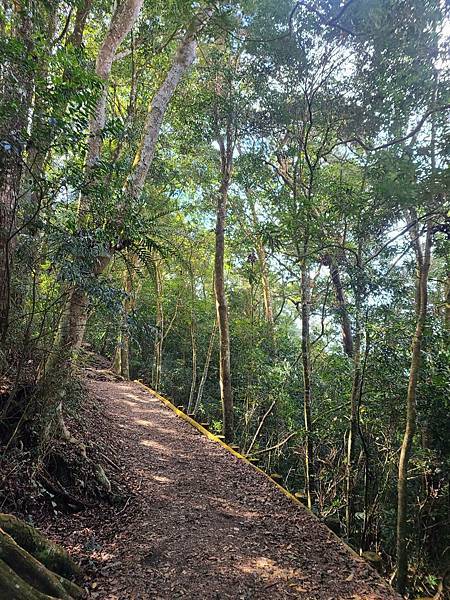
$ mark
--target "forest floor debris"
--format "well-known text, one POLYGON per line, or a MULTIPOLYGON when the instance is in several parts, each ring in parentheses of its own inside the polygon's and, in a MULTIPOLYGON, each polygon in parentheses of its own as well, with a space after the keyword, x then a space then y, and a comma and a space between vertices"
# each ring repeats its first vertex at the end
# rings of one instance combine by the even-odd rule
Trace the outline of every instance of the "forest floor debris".
POLYGON ((47 530, 48 535, 64 545, 84 566, 91 578, 91 597, 104 600, 174 600, 178 598, 222 600, 295 598, 325 600, 393 600, 399 598, 379 575, 362 560, 356 558, 321 524, 307 510, 292 503, 265 477, 181 420, 157 399, 136 384, 119 380, 105 370, 93 368, 87 370, 87 388, 95 406, 97 423, 92 423, 94 442, 108 447, 108 455, 115 466, 107 462, 104 469, 120 478, 131 492, 123 506, 103 511, 101 507, 58 516, 47 530))

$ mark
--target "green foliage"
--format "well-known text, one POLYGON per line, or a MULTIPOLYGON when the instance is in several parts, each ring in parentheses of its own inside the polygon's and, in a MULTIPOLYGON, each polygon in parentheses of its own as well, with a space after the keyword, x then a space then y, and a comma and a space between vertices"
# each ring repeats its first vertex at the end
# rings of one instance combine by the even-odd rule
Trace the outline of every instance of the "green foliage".
MULTIPOLYGON (((199 35, 196 66, 181 82, 164 118, 154 159, 141 197, 132 199, 124 192, 151 102, 171 63, 198 2, 144 2, 142 16, 120 49, 123 59, 115 61, 106 87, 95 75, 95 61, 110 15, 110 3, 94 2, 79 48, 69 40, 79 2, 67 4, 33 3, 33 24, 23 37, 19 26, 24 15, 0 8, 3 101, 0 105, 0 160, 20 155, 22 171, 13 246, 10 328, 1 353, 2 375, 9 381, 41 372, 50 353, 68 292, 75 287, 88 293, 91 304, 85 340, 111 360, 129 338, 131 377, 153 383, 159 349, 162 356, 160 390, 186 408, 192 384, 196 400, 216 317, 213 289, 214 212, 222 174, 217 140, 233 123, 233 169, 228 200, 225 267, 230 320, 232 377, 236 418, 236 441, 242 449, 258 453, 263 469, 280 472, 291 491, 305 490, 305 444, 309 435, 314 447, 313 461, 317 482, 313 508, 321 518, 333 518, 343 531, 345 512, 346 449, 355 363, 343 347, 343 316, 347 315, 353 339, 360 333, 363 379, 359 397, 354 469, 354 528, 349 543, 382 552, 387 572, 394 561, 398 449, 403 435, 412 338, 416 319, 414 236, 421 238, 425 219, 432 218, 434 240, 427 321, 417 396, 418 421, 410 470, 410 550, 419 574, 413 584, 417 590, 435 586, 448 543, 443 536, 450 464, 448 383, 450 359, 445 304, 449 278, 448 189, 449 128, 446 111, 438 111, 415 129, 427 112, 448 104, 449 88, 445 9, 440 2, 427 1, 365 0, 346 3, 330 0, 310 4, 268 0, 222 3, 199 35), (310 287, 311 432, 305 427, 301 313, 302 303, 301 277, 306 271, 310 287), (105 88, 107 93, 107 120, 101 134, 102 158, 86 168, 89 122, 105 88), (20 87, 25 80, 32 88, 32 102, 24 109, 20 87), (331 270, 336 265, 344 297, 340 302, 331 270), (99 277, 96 266, 108 255, 114 260, 99 277), (87 214, 79 215, 80 196, 87 201, 87 214), (25 110, 18 132, 10 123, 25 110), (267 295, 271 297, 273 320, 267 312, 267 295), (407 224, 417 214, 417 228, 407 224)), ((197 414, 218 434, 221 429, 218 341, 216 336, 197 414)))

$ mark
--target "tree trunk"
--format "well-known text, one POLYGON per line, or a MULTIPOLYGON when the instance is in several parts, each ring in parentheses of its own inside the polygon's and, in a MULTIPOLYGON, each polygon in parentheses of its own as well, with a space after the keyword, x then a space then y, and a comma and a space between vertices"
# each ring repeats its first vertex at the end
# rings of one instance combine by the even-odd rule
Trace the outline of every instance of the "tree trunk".
POLYGON ((303 395, 304 421, 305 431, 305 483, 308 507, 311 509, 313 505, 313 495, 315 491, 315 480, 313 434, 313 429, 311 412, 312 408, 312 392, 311 371, 310 348, 310 314, 311 296, 310 279, 308 270, 306 264, 303 263, 301 273, 301 290, 302 294, 301 309, 301 331, 302 335, 301 344, 302 365, 304 390, 303 395))
POLYGON ((87 19, 93 2, 93 0, 85 0, 79 4, 78 3, 73 30, 68 39, 68 43, 72 45, 77 48, 81 46, 82 41, 87 19))
POLYGON ((53 431, 59 430, 66 439, 68 432, 64 425, 62 406, 65 395, 67 381, 71 378, 73 361, 77 356, 80 349, 86 325, 88 314, 88 298, 83 289, 74 289, 70 295, 69 301, 61 318, 55 341, 39 378, 39 417, 42 442, 48 442, 53 431))
MULTIPOLYGON (((259 235, 255 235, 255 244, 261 271, 264 309, 265 318, 271 330, 273 336, 273 328, 274 322, 272 300, 272 296, 270 286, 266 252, 262 241, 259 235)), ((259 223, 254 203, 251 199, 249 202, 252 214, 252 220, 255 231, 257 230, 259 223)))
POLYGON ((115 372, 126 380, 130 380, 129 355, 130 340, 129 321, 129 317, 135 308, 136 302, 137 291, 134 287, 134 271, 136 267, 137 261, 135 256, 128 254, 128 260, 124 271, 123 282, 123 286, 126 296, 123 302, 123 310, 119 333, 116 348, 113 368, 115 372))
POLYGON ((194 277, 191 271, 191 307, 190 330, 191 343, 192 361, 192 374, 190 391, 188 405, 188 412, 191 412, 193 407, 194 401, 195 390, 197 382, 197 354, 196 331, 196 324, 194 307, 195 295, 194 277))
POLYGON ((172 65, 160 87, 153 98, 149 108, 144 128, 144 132, 134 159, 132 172, 126 183, 124 196, 136 199, 140 196, 156 150, 156 145, 163 119, 170 101, 179 83, 191 66, 195 58, 197 45, 196 36, 210 18, 213 10, 208 8, 194 16, 178 49, 172 65))
POLYGON ((203 395, 204 388, 207 378, 213 350, 217 329, 217 320, 215 320, 213 328, 211 334, 207 352, 205 359, 204 367, 201 379, 199 384, 196 401, 192 413, 196 414, 201 402, 203 395))
POLYGON ((269 273, 267 265, 266 251, 259 239, 256 248, 260 265, 261 271, 263 294, 264 310, 265 318, 273 334, 274 319, 273 314, 272 297, 269 279, 269 273))
POLYGON ((197 382, 197 354, 196 341, 195 322, 192 316, 191 318, 190 331, 191 340, 192 360, 192 374, 190 391, 188 405, 188 412, 191 412, 194 400, 195 390, 197 382))
MULTIPOLYGON (((327 254, 323 262, 329 266, 330 274, 337 304, 337 310, 341 324, 343 351, 353 362, 353 377, 350 401, 350 415, 346 456, 346 474, 345 487, 346 505, 345 518, 347 539, 351 537, 354 511, 354 469, 355 447, 358 430, 358 410, 361 382, 361 338, 359 313, 360 309, 361 293, 359 281, 356 281, 355 290, 356 302, 355 337, 353 338, 351 323, 344 291, 337 262, 333 255, 327 254)), ((361 269, 361 253, 358 249, 357 265, 359 270, 361 269)))
POLYGON ((352 340, 353 370, 353 378, 350 402, 350 418, 347 443, 346 466, 346 524, 347 538, 350 538, 352 531, 354 508, 354 473, 355 451, 355 445, 358 429, 358 412, 359 398, 361 383, 361 334, 359 330, 359 318, 356 321, 356 328, 354 345, 352 340))
MULTIPOLYGON (((87 321, 88 312, 87 311, 88 301, 87 296, 84 290, 74 289, 70 295, 69 301, 62 316, 55 343, 45 366, 46 373, 49 375, 63 364, 67 364, 68 360, 77 354, 81 347, 87 321)), ((61 378, 61 371, 56 375, 61 378)))
POLYGON ((407 525, 408 495, 407 482, 409 461, 416 427, 416 393, 418 377, 421 363, 421 345, 426 322, 428 294, 427 290, 431 256, 432 234, 431 222, 427 222, 425 245, 423 249, 418 236, 417 228, 413 228, 411 234, 416 253, 417 267, 417 273, 416 316, 416 327, 412 343, 410 369, 406 403, 406 421, 398 468, 398 475, 397 530, 396 565, 396 587, 402 595, 405 591, 407 580, 408 563, 407 544, 407 525))
POLYGON ((154 266, 155 268, 156 304, 156 325, 158 332, 155 339, 154 350, 154 357, 152 373, 152 387, 157 391, 159 390, 161 382, 163 346, 165 336, 164 333, 164 319, 163 296, 163 281, 161 267, 157 258, 156 257, 154 266))
MULTIPOLYGON (((115 55, 120 45, 131 30, 137 20, 144 0, 125 0, 118 5, 112 18, 107 32, 97 56, 95 71, 96 75, 103 83, 103 88, 91 117, 89 127, 88 148, 85 163, 85 175, 88 176, 100 158, 102 146, 102 131, 106 123, 108 83, 115 55)), ((90 208, 89 195, 81 193, 78 212, 79 227, 86 226, 89 217, 88 213, 90 208)))
POLYGON ((444 320, 444 324, 446 331, 450 333, 450 268, 447 274, 445 292, 445 307, 444 320))
POLYGON ((348 313, 346 300, 341 280, 338 266, 334 257, 327 254, 323 261, 329 266, 330 274, 335 294, 337 305, 337 310, 341 324, 343 348, 346 355, 352 358, 353 354, 353 339, 349 315, 348 313))
POLYGON ((217 200, 215 240, 214 285, 218 326, 220 339, 220 389, 223 417, 223 432, 226 441, 231 441, 234 433, 233 420, 233 398, 231 382, 230 347, 229 331, 228 310, 225 289, 224 262, 225 240, 225 225, 228 191, 231 173, 231 164, 224 159, 225 149, 222 153, 222 160, 223 164, 227 162, 223 170, 223 177, 217 200))
MULTIPOLYGON (((54 348, 54 352, 46 362, 44 379, 41 383, 42 395, 47 422, 44 427, 45 437, 48 437, 54 414, 59 411, 58 422, 63 426, 62 405, 65 385, 70 374, 71 364, 81 346, 88 316, 88 296, 85 290, 78 285, 68 291, 69 298, 64 310, 54 348)), ((98 53, 96 64, 96 75, 102 80, 104 87, 90 120, 87 155, 85 163, 85 172, 87 176, 100 158, 101 148, 101 135, 106 119, 107 86, 115 53, 120 45, 135 23, 144 0, 125 0, 116 10, 112 18, 107 32, 98 53)), ((80 197, 78 212, 78 225, 81 229, 87 224, 90 203, 87 195, 83 193, 80 197)), ((98 258, 94 267, 94 276, 100 275, 110 263, 111 256, 107 254, 98 258)))
POLYGON ((69 579, 74 578, 79 580, 83 577, 81 571, 64 550, 48 540, 32 527, 11 515, 0 514, 0 596, 17 600, 50 600, 55 597, 64 600, 80 599, 85 597, 84 591, 69 579))
POLYGON ((33 46, 32 40, 33 8, 30 2, 26 1, 22 3, 14 3, 13 30, 11 34, 24 46, 24 56, 20 58, 18 63, 6 61, 3 67, 3 85, 0 91, 2 99, 2 126, 0 132, 1 141, 0 146, 0 340, 4 341, 8 330, 11 295, 11 272, 15 241, 15 231, 23 161, 22 157, 27 134, 27 118, 32 96, 33 78, 26 65, 33 46))
POLYGON ((16 151, 6 151, 0 146, 0 256, 0 338, 4 340, 8 329, 11 293, 11 276, 12 258, 14 243, 12 233, 15 227, 15 217, 17 205, 17 200, 20 183, 21 173, 20 159, 16 156, 16 151))

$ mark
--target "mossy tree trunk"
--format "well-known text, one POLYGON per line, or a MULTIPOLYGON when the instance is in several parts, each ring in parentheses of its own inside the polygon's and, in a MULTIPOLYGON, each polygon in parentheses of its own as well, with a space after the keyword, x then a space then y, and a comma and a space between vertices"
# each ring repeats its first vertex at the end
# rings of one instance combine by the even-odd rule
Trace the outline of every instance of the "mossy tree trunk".
POLYGON ((62 548, 49 541, 31 526, 11 515, 5 514, 0 514, 0 597, 10 600, 46 600, 57 598, 63 600, 77 600, 85 597, 84 590, 71 580, 81 580, 82 574, 79 568, 62 548))

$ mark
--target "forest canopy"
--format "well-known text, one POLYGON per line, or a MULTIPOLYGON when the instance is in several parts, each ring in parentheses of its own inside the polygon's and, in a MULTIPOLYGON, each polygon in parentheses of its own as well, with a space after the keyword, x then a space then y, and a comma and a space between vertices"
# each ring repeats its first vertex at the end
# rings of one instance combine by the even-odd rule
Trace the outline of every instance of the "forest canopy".
POLYGON ((64 419, 78 410, 77 382, 88 351, 108 358, 115 372, 126 379, 140 379, 237 446, 265 471, 279 474, 281 482, 356 550, 379 558, 398 590, 433 594, 449 563, 449 398, 450 365, 449 58, 450 21, 446 2, 433 0, 248 0, 225 2, 174 0, 1 0, 0 13, 0 442, 5 452, 25 452, 40 462, 55 439, 63 439, 86 458, 86 450, 64 419))

